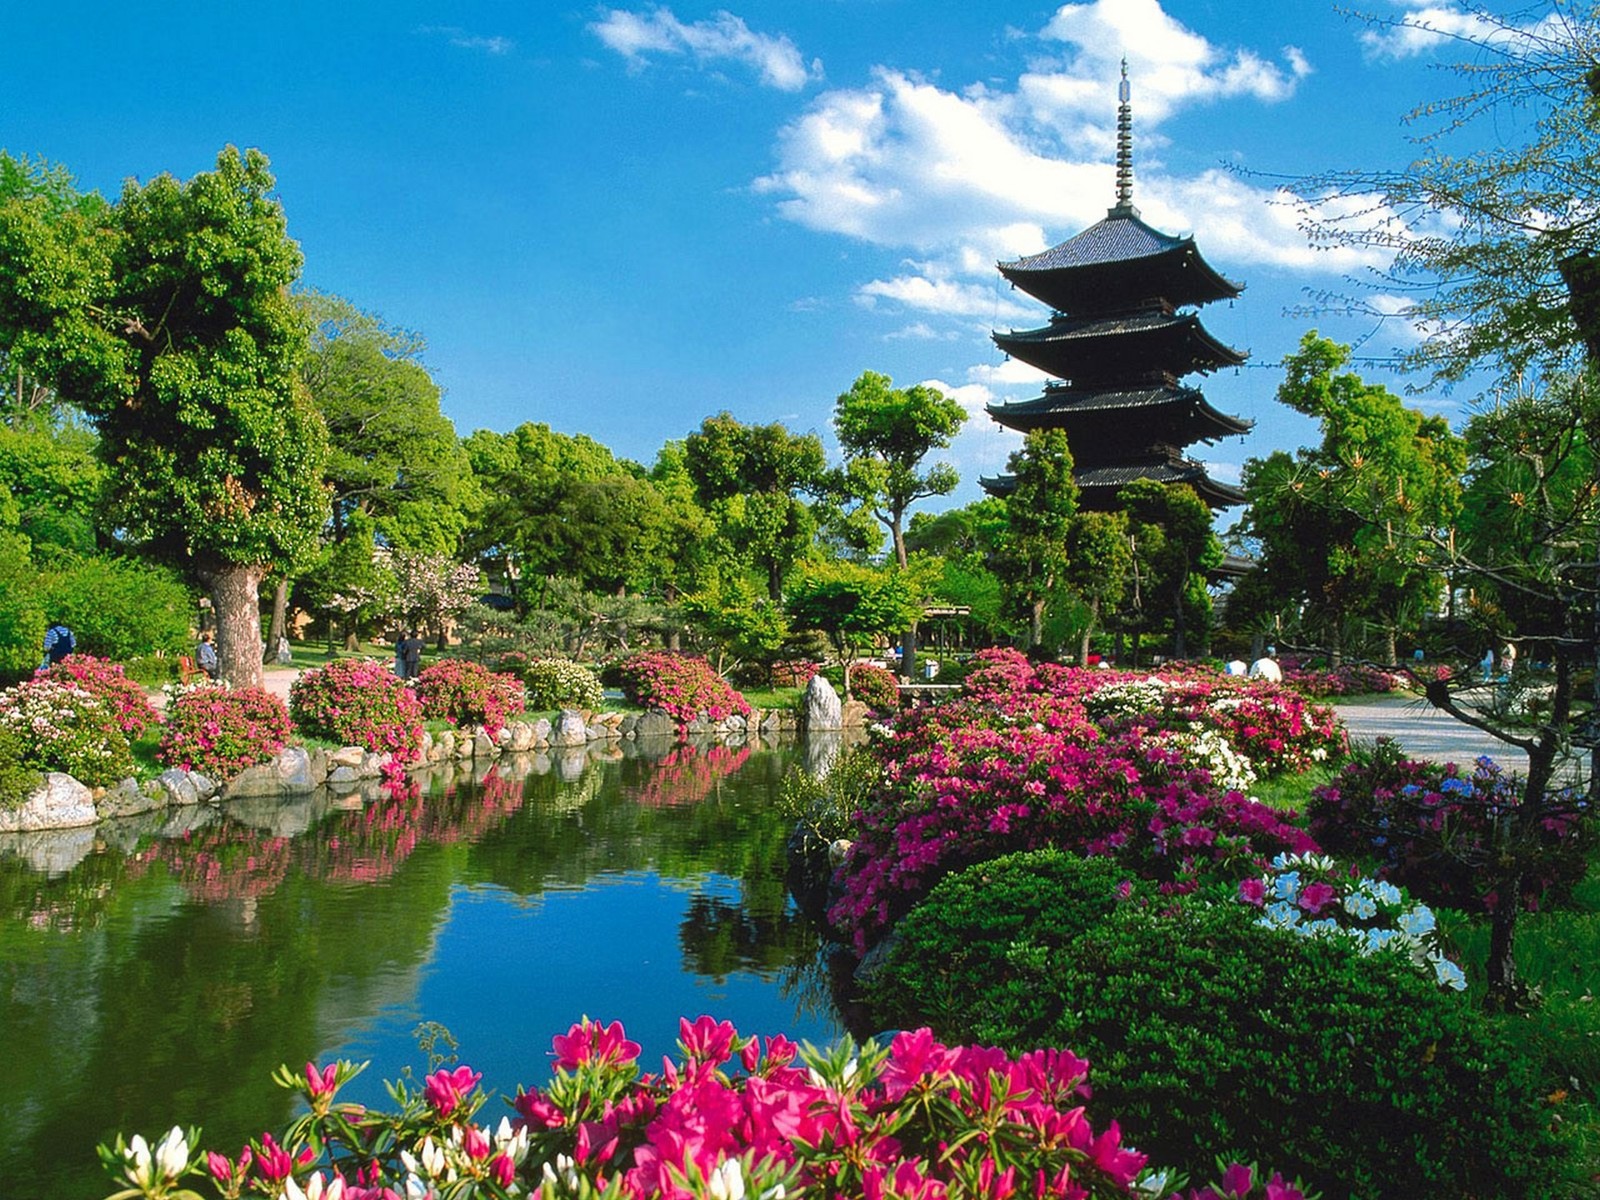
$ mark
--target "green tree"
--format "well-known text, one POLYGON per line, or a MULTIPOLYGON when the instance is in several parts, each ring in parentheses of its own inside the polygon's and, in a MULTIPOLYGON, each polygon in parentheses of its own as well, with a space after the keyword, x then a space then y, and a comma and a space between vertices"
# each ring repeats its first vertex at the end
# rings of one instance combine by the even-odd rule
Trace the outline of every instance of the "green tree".
POLYGON ((708 418, 684 442, 684 465, 731 558, 754 566, 763 575, 770 600, 782 603, 785 578, 811 546, 817 522, 801 494, 815 495, 823 486, 826 459, 820 439, 815 434, 793 435, 781 423, 748 427, 726 412, 708 418))
POLYGON ((1127 514, 1086 511, 1077 514, 1068 529, 1066 551, 1067 563, 1062 582, 1083 601, 1088 613, 1080 634, 1079 665, 1087 667, 1092 637, 1103 615, 1121 603, 1133 565, 1133 547, 1130 542, 1127 514))
POLYGON ((830 639, 844 666, 845 697, 850 696, 850 670, 855 660, 874 644, 900 630, 921 611, 921 601, 911 586, 907 572, 886 570, 848 562, 809 565, 787 599, 786 608, 794 628, 820 631, 830 639))
POLYGON ((51 547, 79 553, 90 553, 96 548, 96 517, 105 471, 95 454, 95 439, 88 431, 71 424, 58 424, 53 428, 41 419, 14 425, 0 425, 0 484, 6 487, 19 505, 18 526, 41 549, 51 547))
POLYGON ((1073 462, 1065 433, 1059 429, 1030 431, 1022 448, 1012 454, 1007 464, 1015 486, 1006 494, 1007 534, 994 562, 1013 610, 1026 619, 1029 649, 1041 646, 1046 605, 1068 571, 1067 538, 1078 512, 1078 488, 1072 477, 1073 462))
POLYGON ((1153 613, 1172 621, 1172 654, 1179 659, 1189 657, 1191 631, 1204 643, 1209 635, 1211 603, 1207 585, 1209 572, 1221 564, 1224 554, 1220 540, 1213 531, 1211 510, 1189 485, 1169 485, 1143 479, 1132 482, 1119 490, 1117 504, 1126 517, 1133 563, 1146 604, 1145 615, 1153 613))
MULTIPOLYGON (((948 448, 968 416, 960 404, 927 384, 895 389, 889 376, 867 370, 837 400, 833 422, 845 456, 841 487, 845 495, 855 499, 889 530, 896 562, 902 570, 908 565, 904 529, 906 513, 918 500, 951 493, 959 481, 955 468, 942 461, 924 469, 923 462, 934 451, 948 448)), ((912 622, 902 639, 902 671, 910 675, 914 668, 916 622, 912 622)))

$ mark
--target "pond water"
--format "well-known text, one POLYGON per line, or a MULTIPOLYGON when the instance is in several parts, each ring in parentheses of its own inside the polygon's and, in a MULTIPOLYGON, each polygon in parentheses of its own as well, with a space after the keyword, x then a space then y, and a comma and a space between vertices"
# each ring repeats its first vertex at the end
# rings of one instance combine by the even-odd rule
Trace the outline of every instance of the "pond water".
POLYGON ((0 1197, 85 1200, 111 1191, 93 1147, 118 1131, 160 1134, 174 1124, 203 1126, 205 1145, 228 1151, 293 1116, 292 1098, 269 1080, 274 1067, 340 1057, 373 1062, 349 1096, 383 1103, 382 1081, 427 1068, 418 1029, 448 1030, 461 1060, 484 1073, 484 1086, 506 1095, 548 1078, 550 1039, 583 1015, 621 1020, 652 1066, 673 1049, 679 1017, 710 1013, 750 1032, 823 1042, 839 1033, 814 930, 794 909, 782 881, 788 824, 773 806, 779 780, 802 756, 792 749, 684 745, 626 757, 618 750, 552 760, 518 755, 479 775, 439 773, 406 794, 314 798, 175 810, 83 831, 0 837, 0 1021, 7 1065, 0 1097, 0 1197))

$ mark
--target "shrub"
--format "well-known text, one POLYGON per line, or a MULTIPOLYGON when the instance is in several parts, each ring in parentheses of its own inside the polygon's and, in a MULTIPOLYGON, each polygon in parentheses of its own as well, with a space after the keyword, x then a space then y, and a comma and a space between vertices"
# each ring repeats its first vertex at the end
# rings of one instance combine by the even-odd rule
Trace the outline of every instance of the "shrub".
POLYGON ((24 742, 20 734, 4 723, 0 723, 0 808, 14 808, 20 806, 40 786, 42 779, 40 772, 27 764, 24 742))
POLYGON ((874 712, 881 714, 891 714, 899 709, 898 680, 892 672, 875 664, 862 662, 852 665, 849 675, 851 695, 874 712))
POLYGON ((119 725, 116 713, 86 689, 70 679, 36 678, 0 693, 0 722, 17 734, 23 745, 23 762, 37 770, 67 773, 90 787, 108 785, 134 773, 134 765, 128 740, 119 725))
POLYGON ((630 655, 615 666, 616 678, 630 702, 648 709, 661 709, 683 725, 703 715, 714 723, 734 714, 749 716, 750 707, 744 697, 721 678, 705 659, 654 652, 630 655))
POLYGON ((163 764, 198 772, 219 780, 228 780, 247 767, 270 760, 284 745, 290 734, 289 712, 278 696, 256 687, 235 688, 204 686, 180 693, 168 707, 158 758, 163 764))
POLYGON ((30 557, 31 546, 28 539, 13 530, 0 527, 0 683, 20 681, 40 663, 42 641, 48 622, 41 595, 39 574, 30 557))
POLYGON ((80 649, 118 661, 157 651, 178 654, 192 649, 190 633, 195 605, 188 589, 173 570, 133 559, 87 556, 73 560, 64 569, 43 575, 44 604, 52 619, 72 627, 80 649))
POLYGON ((796 659, 779 661, 773 664, 770 671, 771 685, 776 688, 798 687, 805 688, 820 669, 820 664, 807 660, 796 659))
POLYGON ((1090 1110, 1100 1120, 1115 1112, 1130 1139, 1164 1165, 1204 1173, 1219 1153, 1244 1160, 1263 1155, 1331 1196, 1522 1196, 1549 1171, 1554 1148, 1528 1059, 1488 1019, 1393 955, 1367 957, 1342 938, 1306 938, 1256 925, 1250 909, 1191 897, 1155 905, 1122 904, 1084 929, 1084 910, 1064 903, 1056 930, 1045 927, 1057 902, 1023 890, 1024 936, 1009 942, 990 936, 1005 920, 984 905, 981 877, 993 863, 966 872, 974 882, 922 922, 937 929, 937 941, 921 933, 923 946, 965 946, 959 973, 928 973, 924 981, 906 959, 882 988, 902 985, 901 1015, 924 1010, 940 1037, 980 1037, 1012 1050, 1039 1044, 1073 1045, 1099 1063, 1090 1110))
MULTIPOLYGON (((198 1133, 175 1127, 153 1147, 140 1136, 99 1148, 107 1168, 128 1196, 175 1196, 190 1177, 206 1179, 224 1194, 362 1195, 547 1196, 693 1197, 804 1196, 925 1197, 1048 1194, 1095 1200, 1137 1196, 1155 1200, 1175 1193, 1142 1174, 1146 1156, 1123 1146, 1114 1124, 1097 1134, 1081 1109, 1088 1064, 1068 1051, 1038 1050, 1014 1057, 986 1047, 941 1045, 926 1029, 900 1033, 888 1047, 844 1041, 830 1050, 800 1049, 784 1037, 742 1038, 731 1024, 705 1017, 680 1022, 679 1061, 666 1063, 660 1076, 639 1074, 639 1048, 619 1025, 585 1020, 553 1039, 554 1076, 546 1088, 517 1093, 517 1122, 475 1119, 486 1100, 479 1073, 464 1065, 438 1068, 414 1088, 390 1084, 398 1112, 383 1112, 343 1103, 337 1093, 363 1068, 343 1061, 273 1075, 305 1112, 276 1137, 268 1132, 233 1159, 192 1145, 198 1133)), ((1257 1197, 1255 1171, 1233 1163, 1216 1189, 1191 1192, 1188 1197, 1257 1197)), ((1258 1180, 1276 1200, 1302 1200, 1302 1193, 1276 1177, 1258 1180)))
POLYGON ((1472 911, 1494 910, 1502 898, 1493 890, 1503 874, 1485 869, 1503 853, 1517 851, 1523 859, 1520 904, 1530 910, 1566 893, 1587 871, 1587 838, 1578 795, 1567 809, 1559 806, 1536 834, 1538 845, 1513 847, 1502 844, 1502 818, 1520 805, 1519 780, 1506 777, 1490 759, 1480 759, 1469 775, 1456 765, 1410 761, 1397 743, 1383 738, 1372 749, 1359 752, 1331 783, 1314 790, 1309 812, 1312 832, 1329 852, 1374 860, 1378 876, 1404 886, 1427 903, 1472 911))
POLYGON ((303 672, 291 686, 289 709, 294 725, 304 734, 342 744, 354 744, 379 753, 392 754, 398 763, 412 762, 419 754, 422 729, 422 707, 417 698, 391 670, 388 665, 375 659, 339 659, 324 667, 303 672))
POLYGON ((568 707, 596 709, 602 704, 603 691, 599 678, 589 669, 577 663, 563 659, 538 659, 527 662, 521 676, 528 690, 528 706, 534 711, 568 707))
POLYGON ((75 683, 101 701, 112 714, 119 727, 130 742, 135 741, 160 718, 141 685, 126 676, 121 665, 93 655, 74 653, 60 662, 37 672, 38 678, 54 678, 75 683))
POLYGON ((478 663, 460 659, 444 659, 422 670, 416 681, 416 691, 425 718, 447 721, 456 727, 481 726, 492 737, 504 726, 508 717, 523 711, 525 704, 524 688, 517 678, 492 672, 478 663))

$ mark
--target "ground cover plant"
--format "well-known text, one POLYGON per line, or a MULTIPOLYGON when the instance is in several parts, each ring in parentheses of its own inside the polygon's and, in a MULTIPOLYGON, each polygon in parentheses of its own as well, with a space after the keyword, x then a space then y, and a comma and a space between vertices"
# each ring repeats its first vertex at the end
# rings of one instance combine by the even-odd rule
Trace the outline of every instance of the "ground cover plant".
POLYGON ((876 714, 884 715, 893 713, 899 709, 898 681, 893 672, 876 664, 863 662, 857 662, 850 667, 850 690, 853 698, 860 701, 876 714))
POLYGON ((206 685, 177 691, 167 708, 157 757, 164 765, 197 772, 219 781, 227 781, 249 766, 268 761, 286 745, 291 733, 289 713, 282 700, 262 688, 206 685))
POLYGON ((443 720, 459 728, 481 726, 492 738, 504 726, 508 718, 524 711, 527 696, 521 683, 515 676, 493 672, 476 662, 452 658, 442 660, 422 670, 416 681, 416 692, 425 718, 443 720))
MULTIPOLYGON (((415 1196, 503 1198, 535 1191, 548 1200, 609 1194, 630 1197, 830 1196, 851 1200, 1047 1194, 1093 1199, 1180 1194, 1121 1140, 1114 1124, 1097 1131, 1084 1113, 1089 1063, 1067 1051, 1037 1050, 1014 1056, 983 1046, 944 1046, 926 1028, 898 1034, 888 1046, 843 1041, 828 1051, 798 1047, 784 1037, 743 1038, 730 1023, 704 1016, 680 1022, 679 1054, 656 1075, 639 1072, 639 1048, 618 1024, 584 1020, 553 1040, 553 1078, 544 1088, 518 1091, 515 1120, 480 1116, 486 1097, 470 1066, 439 1066, 417 1086, 389 1085, 396 1109, 387 1113, 341 1102, 339 1092, 362 1068, 343 1062, 278 1070, 276 1082, 298 1094, 306 1111, 282 1130, 266 1132, 232 1156, 199 1146, 199 1130, 174 1128, 153 1146, 139 1135, 100 1148, 122 1200, 211 1194, 354 1200, 415 1196)), ((1215 1184, 1186 1193, 1190 1200, 1302 1200, 1302 1191, 1279 1176, 1234 1162, 1215 1184)))
POLYGON ((320 668, 304 671, 291 686, 289 709, 295 727, 304 735, 324 739, 340 745, 358 745, 378 753, 391 755, 400 766, 419 757, 422 728, 422 704, 384 662, 370 659, 338 659, 320 668))
POLYGON ((1115 1111, 1129 1138, 1157 1161, 1203 1171, 1217 1153, 1244 1158, 1262 1154, 1331 1196, 1523 1196, 1552 1173, 1557 1157, 1534 1060, 1497 1025, 1395 948, 1372 954, 1343 937, 1307 937, 1259 923, 1258 909, 1214 896, 1154 897, 1100 861, 1044 852, 982 863, 946 880, 898 925, 896 942, 868 991, 875 1018, 892 1023, 927 1020, 944 1039, 987 1041, 1014 1051, 1037 1045, 1072 1045, 1098 1063, 1089 1110, 1098 1120, 1115 1111))
POLYGON ((644 652, 627 657, 612 667, 629 702, 645 708, 663 710, 682 725, 705 716, 714 723, 735 714, 748 717, 751 710, 745 698, 722 679, 705 659, 660 652, 644 652))

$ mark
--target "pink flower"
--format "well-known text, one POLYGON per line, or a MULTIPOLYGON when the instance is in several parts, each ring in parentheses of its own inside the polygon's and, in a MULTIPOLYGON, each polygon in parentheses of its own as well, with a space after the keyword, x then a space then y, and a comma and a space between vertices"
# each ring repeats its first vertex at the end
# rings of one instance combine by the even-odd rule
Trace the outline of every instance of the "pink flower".
POLYGON ((1298 906, 1315 916, 1337 897, 1337 891, 1330 885, 1322 881, 1316 881, 1307 885, 1301 892, 1298 902, 1298 906))
POLYGON ((1241 881, 1238 891, 1239 899, 1245 903, 1258 907, 1263 907, 1265 902, 1266 888, 1264 881, 1258 877, 1251 877, 1241 881))
POLYGON ((1253 1173, 1250 1167, 1234 1162, 1224 1171, 1221 1182, 1226 1195, 1233 1197, 1243 1198, 1248 1196, 1253 1186, 1253 1173))
POLYGON ((309 1096, 313 1102, 332 1095, 335 1089, 337 1065, 330 1063, 319 1072, 314 1063, 308 1061, 305 1068, 309 1096))
POLYGON ((482 1078, 481 1073, 473 1072, 470 1067, 463 1065, 452 1071, 441 1069, 425 1079, 425 1097, 440 1118, 448 1118, 456 1111, 482 1078))

